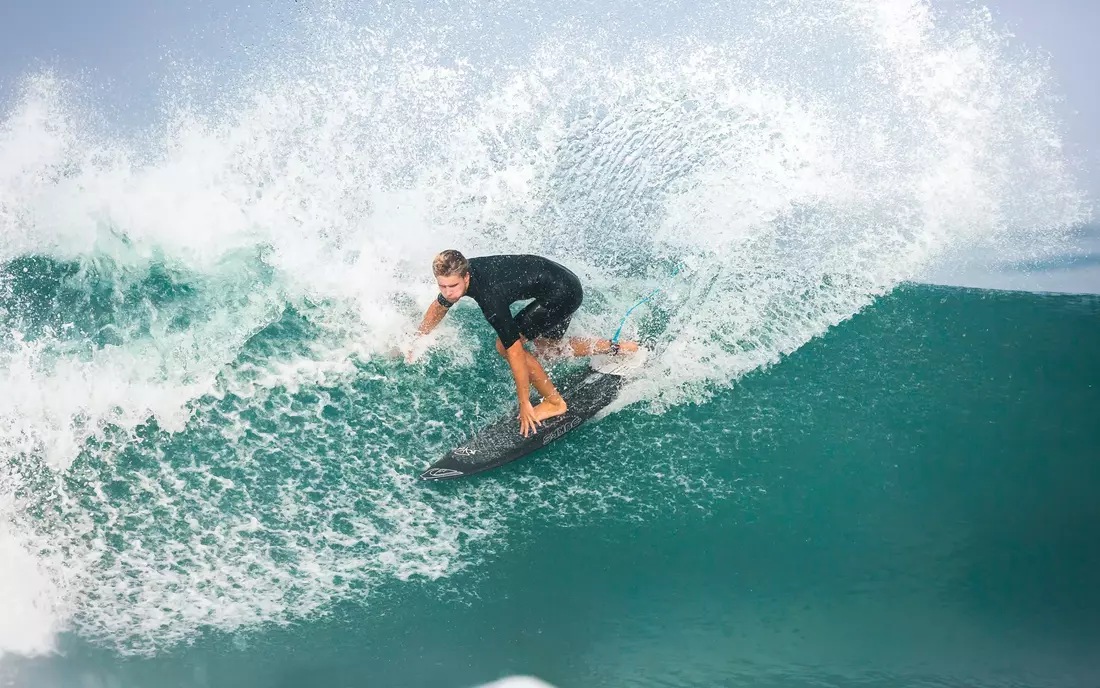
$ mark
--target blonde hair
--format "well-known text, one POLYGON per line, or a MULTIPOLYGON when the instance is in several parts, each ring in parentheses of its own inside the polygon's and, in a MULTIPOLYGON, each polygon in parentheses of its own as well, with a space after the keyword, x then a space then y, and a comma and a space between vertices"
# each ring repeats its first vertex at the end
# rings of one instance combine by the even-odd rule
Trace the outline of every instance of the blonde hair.
POLYGON ((451 249, 440 252, 433 260, 432 267, 435 276, 451 276, 456 275, 462 277, 466 276, 469 271, 469 262, 459 251, 451 249))

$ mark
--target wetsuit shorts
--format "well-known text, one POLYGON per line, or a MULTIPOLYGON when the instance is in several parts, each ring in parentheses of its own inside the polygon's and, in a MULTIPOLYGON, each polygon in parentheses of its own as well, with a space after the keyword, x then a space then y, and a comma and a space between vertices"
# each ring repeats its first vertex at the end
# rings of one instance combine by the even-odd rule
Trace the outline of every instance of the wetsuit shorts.
POLYGON ((516 314, 514 319, 520 331, 528 341, 540 337, 551 340, 559 340, 563 337, 571 322, 572 315, 579 309, 583 299, 583 293, 579 280, 574 276, 573 280, 563 281, 561 289, 547 297, 533 301, 516 314))

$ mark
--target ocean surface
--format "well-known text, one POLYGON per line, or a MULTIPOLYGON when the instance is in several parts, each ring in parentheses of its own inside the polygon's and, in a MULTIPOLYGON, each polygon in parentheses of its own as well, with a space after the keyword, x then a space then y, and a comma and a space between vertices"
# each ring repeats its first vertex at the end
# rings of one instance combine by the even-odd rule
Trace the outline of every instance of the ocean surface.
MULTIPOLYGON (((1100 685, 1100 313, 1091 208, 1061 147, 1055 90, 1043 61, 1009 39, 977 8, 936 14, 927 3, 880 0, 775 0, 748 6, 608 3, 622 18, 580 1, 542 9, 532 3, 304 14, 227 76, 216 63, 176 65, 148 122, 122 127, 88 84, 53 72, 29 73, 0 117, 0 687, 101 688, 363 686, 470 687, 521 674, 559 686, 936 686, 1089 687, 1100 685), (651 350, 646 364, 604 415, 523 460, 468 480, 426 484, 415 479, 428 464, 511 407, 515 388, 476 306, 460 303, 429 338, 409 338, 435 292, 429 261, 443 247, 473 255, 530 251, 564 262, 582 278, 586 297, 570 333, 609 336, 639 299, 623 330, 651 350), (1083 294, 1005 290, 1054 269, 1083 294)), ((586 362, 569 359, 549 367, 556 378, 586 362)))
MULTIPOLYGON (((1094 498, 1100 482, 1100 369, 1093 344, 1100 341, 1100 298, 905 286, 769 369, 747 374, 733 390, 659 414, 627 409, 578 430, 540 453, 467 482, 417 484, 416 470, 500 408, 507 395, 502 363, 488 359, 442 383, 449 392, 478 383, 497 393, 468 404, 462 428, 445 423, 457 410, 432 402, 410 426, 379 430, 372 404, 397 366, 366 368, 344 385, 279 390, 261 403, 210 399, 187 428, 173 436, 151 427, 112 464, 77 461, 63 481, 74 512, 105 514, 81 527, 84 548, 101 548, 72 630, 58 640, 58 656, 4 661, 4 686, 470 686, 512 674, 533 674, 558 686, 1093 686, 1100 680, 1100 503, 1094 498), (401 448, 402 460, 378 461, 382 443, 401 448), (237 442, 227 442, 226 408, 253 407, 232 413, 237 442)), ((285 321, 259 337, 258 347, 301 344, 285 321)), ((34 515, 67 533, 78 528, 55 516, 34 515)))

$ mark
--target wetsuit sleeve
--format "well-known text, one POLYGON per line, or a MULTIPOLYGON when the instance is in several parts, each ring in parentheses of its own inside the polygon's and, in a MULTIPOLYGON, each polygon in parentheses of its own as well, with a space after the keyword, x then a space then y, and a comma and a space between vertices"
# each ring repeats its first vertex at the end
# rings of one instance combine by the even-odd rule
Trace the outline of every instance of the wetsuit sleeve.
POLYGON ((438 294, 436 299, 437 303, 445 308, 449 308, 454 305, 452 302, 450 302, 443 297, 442 294, 438 294))
POLYGON ((521 333, 507 305, 501 301, 487 302, 482 308, 483 315, 497 333, 505 349, 509 348, 513 344, 520 339, 521 333))

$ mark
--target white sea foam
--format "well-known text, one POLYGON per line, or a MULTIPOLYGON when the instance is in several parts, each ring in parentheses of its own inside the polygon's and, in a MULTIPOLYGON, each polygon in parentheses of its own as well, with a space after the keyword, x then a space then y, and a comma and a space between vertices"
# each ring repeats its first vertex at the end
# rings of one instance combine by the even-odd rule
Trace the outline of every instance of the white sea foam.
POLYGON ((44 654, 52 651, 56 633, 61 630, 66 620, 65 602, 45 562, 37 557, 33 542, 28 542, 24 530, 13 527, 9 520, 15 506, 11 493, 14 477, 0 472, 0 598, 3 602, 3 612, 0 616, 0 660, 6 652, 29 656, 44 654))

